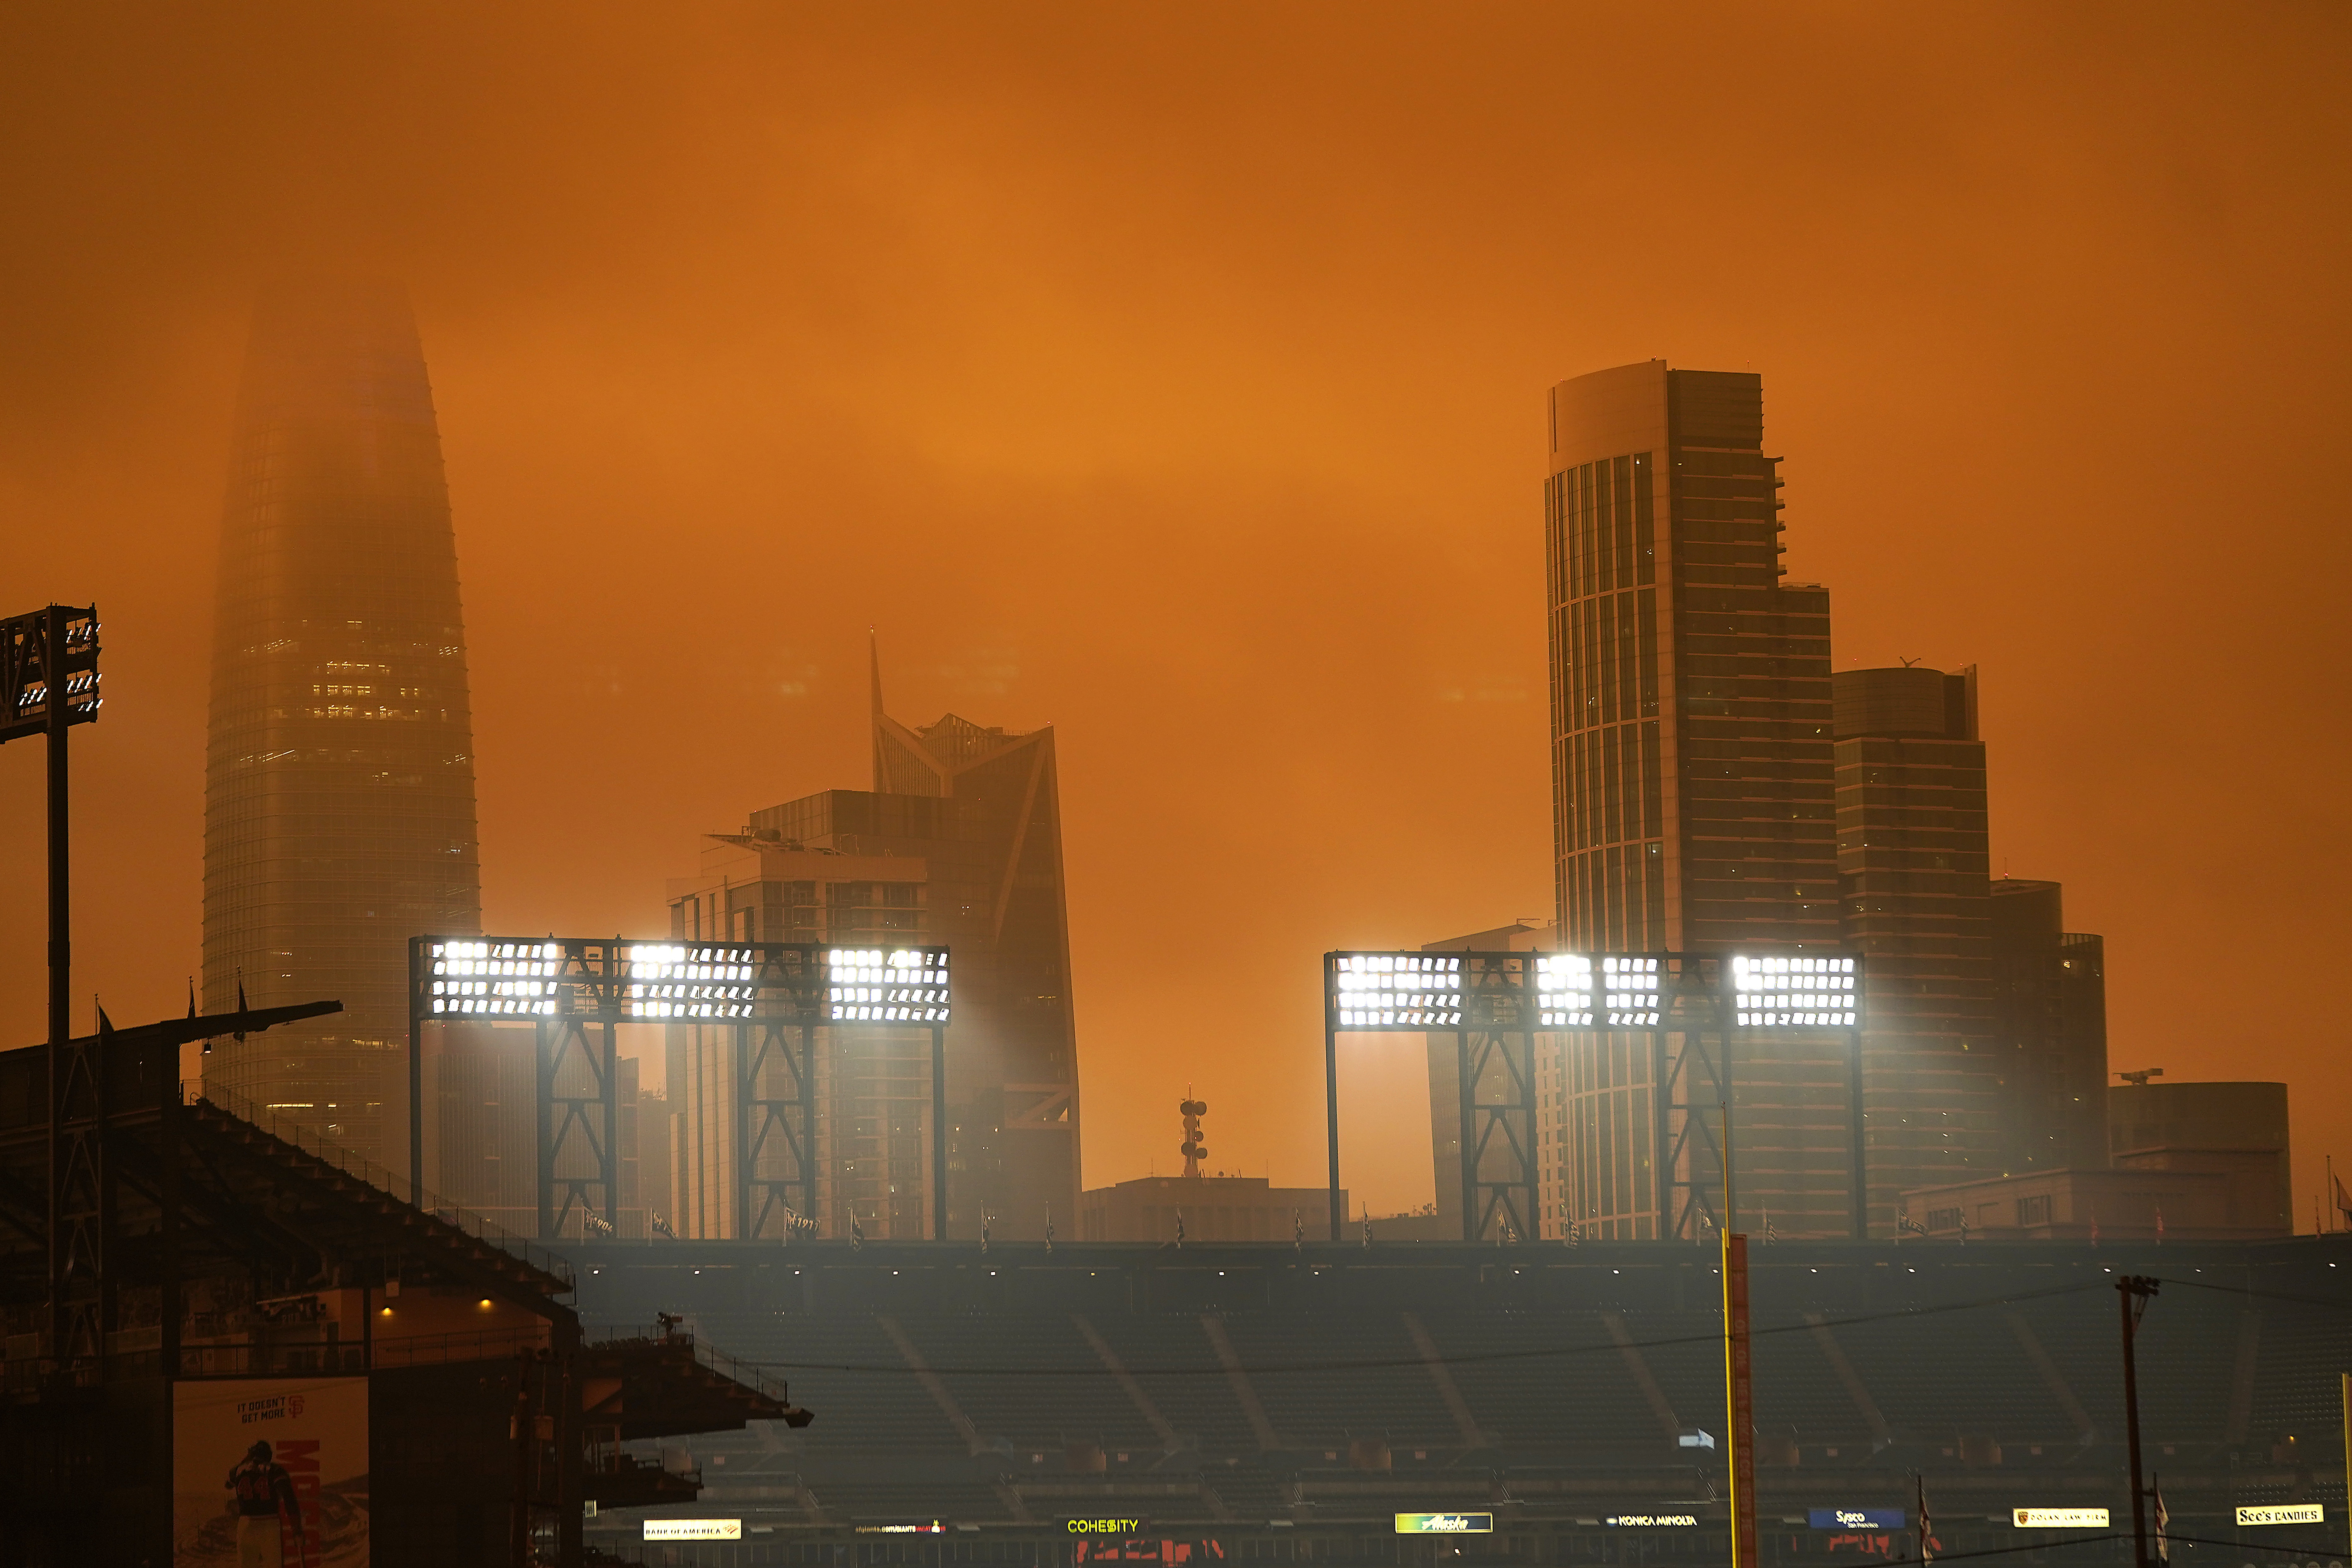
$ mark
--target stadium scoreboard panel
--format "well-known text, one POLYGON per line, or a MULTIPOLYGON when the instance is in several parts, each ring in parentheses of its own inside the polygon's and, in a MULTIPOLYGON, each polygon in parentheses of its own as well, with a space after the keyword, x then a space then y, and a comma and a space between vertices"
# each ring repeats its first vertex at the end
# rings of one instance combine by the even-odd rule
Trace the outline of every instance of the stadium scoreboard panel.
POLYGON ((411 942, 412 1016, 420 1020, 537 1022, 559 1018, 597 1022, 772 1023, 945 1026, 951 1019, 949 950, 942 947, 844 948, 810 943, 666 942, 609 938, 432 937, 411 942))

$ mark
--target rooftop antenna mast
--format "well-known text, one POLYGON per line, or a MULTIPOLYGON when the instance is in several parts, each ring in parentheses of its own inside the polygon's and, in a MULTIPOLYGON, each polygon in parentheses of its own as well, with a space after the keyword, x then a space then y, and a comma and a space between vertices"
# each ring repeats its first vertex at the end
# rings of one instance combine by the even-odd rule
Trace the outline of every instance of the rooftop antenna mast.
POLYGON ((1185 1163, 1182 1173, 1186 1178, 1198 1178, 1201 1174, 1201 1165, 1208 1152, 1202 1141, 1200 1120, 1208 1110, 1205 1101, 1193 1098, 1192 1088, 1188 1085, 1186 1098, 1179 1103, 1185 1137, 1179 1150, 1185 1163))

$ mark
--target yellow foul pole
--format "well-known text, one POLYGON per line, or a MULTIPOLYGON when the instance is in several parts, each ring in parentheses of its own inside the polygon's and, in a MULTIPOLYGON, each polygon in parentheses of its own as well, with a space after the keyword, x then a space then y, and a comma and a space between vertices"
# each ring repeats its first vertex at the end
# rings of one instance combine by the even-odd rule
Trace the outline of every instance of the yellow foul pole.
POLYGON ((1730 1490, 1732 1568, 1756 1568, 1758 1562, 1754 1469, 1747 1236, 1726 1230, 1721 1235, 1727 1395, 1727 1455, 1730 1490))

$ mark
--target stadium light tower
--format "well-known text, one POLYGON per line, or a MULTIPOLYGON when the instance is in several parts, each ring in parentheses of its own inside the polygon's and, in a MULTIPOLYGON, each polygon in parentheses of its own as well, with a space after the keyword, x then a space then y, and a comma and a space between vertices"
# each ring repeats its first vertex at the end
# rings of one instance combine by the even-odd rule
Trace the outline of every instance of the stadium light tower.
POLYGON ((1534 1034, 1561 1026, 1547 1020, 1592 1011, 1591 988, 1559 963, 1568 956, 1525 952, 1332 952, 1325 958, 1327 1125, 1331 1239, 1339 1240, 1344 1221, 1339 1184, 1336 1044, 1339 1034, 1356 1032, 1450 1032, 1456 1037, 1465 1240, 1495 1234, 1533 1238, 1538 1233, 1534 1034), (1507 1169, 1498 1178, 1489 1176, 1489 1154, 1507 1169))
POLYGON ((949 952, 941 947, 866 949, 804 943, 641 941, 620 938, 528 938, 421 936, 409 942, 411 1170, 424 1170, 423 1024, 474 1021, 533 1024, 537 1034, 538 1198, 541 1237, 558 1237, 576 1207, 610 1226, 618 1208, 617 1025, 689 1024, 736 1030, 735 1133, 739 1229, 754 1237, 795 1184, 804 1215, 816 1209, 814 1029, 927 1028, 931 1046, 931 1173, 934 1238, 945 1238, 947 1182, 944 1031, 950 1020, 949 952), (782 1179, 761 1175, 761 1155, 773 1140, 796 1172, 782 1179), (766 1068, 780 1067, 792 1093, 782 1099, 762 1093, 766 1068))
MULTIPOLYGON (((51 1150, 47 1214, 53 1354, 67 1355, 78 1337, 68 1321, 67 1286, 79 1256, 95 1276, 104 1262, 100 1195, 103 1128, 95 1066, 74 1043, 70 1024, 70 985, 68 734, 70 725, 95 721, 102 703, 98 666, 100 628, 94 607, 51 606, 0 621, 0 742, 42 733, 47 739, 47 846, 49 940, 47 1079, 51 1150)), ((81 1324, 84 1333, 99 1333, 93 1314, 81 1324)))

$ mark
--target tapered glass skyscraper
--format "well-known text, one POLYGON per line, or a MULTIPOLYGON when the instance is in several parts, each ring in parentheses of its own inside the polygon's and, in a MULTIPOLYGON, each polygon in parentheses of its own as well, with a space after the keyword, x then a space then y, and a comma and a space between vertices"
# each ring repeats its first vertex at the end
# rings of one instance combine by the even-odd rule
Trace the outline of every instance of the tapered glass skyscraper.
POLYGON ((376 283, 307 280, 266 289, 256 310, 239 399, 220 543, 209 721, 205 893, 205 986, 208 1011, 234 1006, 240 985, 254 1006, 317 999, 341 1000, 342 1014, 216 1045, 207 1079, 321 1130, 330 1138, 393 1166, 405 1165, 405 940, 414 933, 478 931, 480 899, 468 684, 452 522, 430 386, 413 314, 398 288, 376 283))

